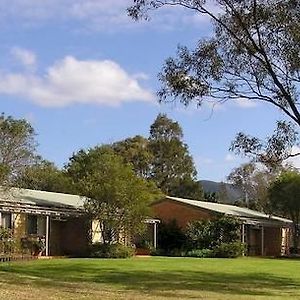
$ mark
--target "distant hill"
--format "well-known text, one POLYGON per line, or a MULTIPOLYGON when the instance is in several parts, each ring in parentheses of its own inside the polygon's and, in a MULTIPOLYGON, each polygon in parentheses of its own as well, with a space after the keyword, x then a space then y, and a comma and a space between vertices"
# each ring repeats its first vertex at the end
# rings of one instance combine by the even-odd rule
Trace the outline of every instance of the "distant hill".
POLYGON ((226 190, 228 197, 228 203, 233 203, 237 200, 241 199, 242 197, 242 192, 231 184, 206 180, 201 180, 198 182, 202 185, 204 192, 209 193, 218 193, 222 192, 222 184, 225 184, 226 190))

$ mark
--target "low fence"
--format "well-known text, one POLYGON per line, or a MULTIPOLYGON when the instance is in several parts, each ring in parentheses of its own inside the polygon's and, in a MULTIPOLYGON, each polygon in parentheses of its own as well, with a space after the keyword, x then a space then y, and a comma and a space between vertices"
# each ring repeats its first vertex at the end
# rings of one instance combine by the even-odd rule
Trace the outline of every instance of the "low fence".
POLYGON ((37 256, 29 255, 11 254, 13 255, 4 254, 0 254, 0 263, 3 262, 20 261, 25 261, 30 260, 37 259, 37 256))

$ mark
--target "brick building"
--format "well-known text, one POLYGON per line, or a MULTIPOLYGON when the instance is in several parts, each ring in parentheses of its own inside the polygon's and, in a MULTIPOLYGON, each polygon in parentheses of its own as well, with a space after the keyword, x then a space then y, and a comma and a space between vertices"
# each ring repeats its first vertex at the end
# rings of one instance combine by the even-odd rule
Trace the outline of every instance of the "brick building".
POLYGON ((288 253, 290 246, 291 227, 292 221, 287 219, 266 214, 253 210, 232 205, 214 203, 178 198, 168 196, 163 199, 152 204, 153 217, 154 216, 164 222, 168 222, 175 220, 180 227, 184 229, 189 222, 196 220, 211 220, 220 216, 224 215, 236 217, 241 221, 240 236, 241 241, 247 244, 248 249, 247 253, 250 255, 277 256, 288 253))
MULTIPOLYGON (((60 256, 64 255, 73 256, 77 256, 86 255, 90 243, 102 242, 101 233, 99 229, 99 222, 90 220, 83 209, 85 198, 75 195, 49 192, 33 190, 12 188, 5 192, 0 193, 0 226, 12 230, 14 238, 17 242, 28 239, 37 241, 41 240, 45 245, 42 256, 60 256)), ((148 218, 143 221, 147 224, 148 230, 149 241, 155 248, 157 241, 157 224, 161 221, 154 219, 148 218)), ((133 239, 124 235, 119 237, 116 241, 124 243, 131 243, 133 239)))
POLYGON ((82 255, 87 251, 90 225, 82 209, 84 200, 80 196, 57 193, 14 188, 2 193, 0 199, 0 226, 12 229, 14 239, 19 242, 28 238, 44 241, 45 246, 42 255, 48 256, 51 255, 82 255))

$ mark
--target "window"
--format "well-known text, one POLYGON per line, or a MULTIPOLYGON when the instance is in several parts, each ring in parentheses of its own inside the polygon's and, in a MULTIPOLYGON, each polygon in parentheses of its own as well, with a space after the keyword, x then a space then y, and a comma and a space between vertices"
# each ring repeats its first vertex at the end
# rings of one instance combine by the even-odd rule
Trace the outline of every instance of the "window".
POLYGON ((1 213, 1 223, 0 223, 3 228, 10 229, 12 228, 12 217, 11 213, 1 213))
POLYGON ((30 234, 37 234, 37 216, 35 215, 28 215, 27 218, 27 233, 30 234))

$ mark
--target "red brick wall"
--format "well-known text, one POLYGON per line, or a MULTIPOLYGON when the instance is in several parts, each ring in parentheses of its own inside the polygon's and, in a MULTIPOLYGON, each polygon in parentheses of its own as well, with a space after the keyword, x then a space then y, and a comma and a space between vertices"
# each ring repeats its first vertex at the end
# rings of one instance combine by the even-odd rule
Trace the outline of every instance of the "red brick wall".
POLYGON ((76 218, 70 219, 66 222, 63 222, 61 228, 61 248, 65 255, 73 255, 78 256, 85 255, 89 244, 89 233, 88 235, 89 230, 87 222, 85 217, 81 218, 76 218))
POLYGON ((169 222, 175 219, 180 227, 185 228, 188 222, 195 220, 205 220, 214 218, 215 215, 210 212, 203 209, 196 208, 183 204, 174 202, 173 200, 165 200, 152 205, 152 209, 154 217, 159 218, 163 222, 169 222))
POLYGON ((50 223, 50 241, 49 239, 50 245, 50 253, 48 253, 52 256, 56 256, 63 255, 61 248, 61 227, 64 223, 64 222, 56 220, 51 220, 50 223))
POLYGON ((71 255, 78 256, 85 255, 88 247, 89 237, 88 233, 89 229, 85 218, 71 218, 66 221, 51 220, 50 231, 50 255, 56 256, 57 255, 71 255))
POLYGON ((270 256, 279 256, 281 253, 281 245, 282 233, 281 228, 271 227, 265 227, 264 230, 264 247, 265 255, 270 256))
MULTIPOLYGON (((175 219, 180 227, 185 228, 187 224, 191 221, 196 220, 206 220, 215 218, 217 215, 213 213, 204 209, 200 209, 170 200, 166 199, 166 200, 153 204, 151 208, 152 208, 153 216, 159 219, 163 222, 169 222, 175 219)), ((281 228, 275 227, 264 227, 264 254, 268 256, 275 256, 280 255, 281 249, 281 228)), ((256 230, 249 226, 247 232, 248 230, 248 236, 247 241, 249 244, 250 250, 249 255, 261 255, 261 230, 259 229, 256 230)))

